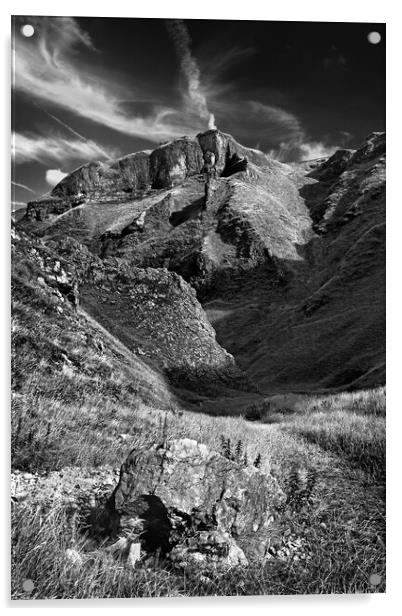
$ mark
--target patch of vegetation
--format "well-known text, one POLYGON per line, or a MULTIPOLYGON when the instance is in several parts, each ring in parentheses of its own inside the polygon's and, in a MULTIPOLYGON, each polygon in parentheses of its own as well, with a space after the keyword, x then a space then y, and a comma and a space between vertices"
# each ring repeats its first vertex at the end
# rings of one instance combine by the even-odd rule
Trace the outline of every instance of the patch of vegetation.
POLYGON ((371 415, 364 417, 353 412, 343 411, 317 412, 298 420, 290 429, 309 441, 317 444, 324 449, 334 453, 340 457, 346 459, 351 463, 374 476, 379 480, 385 481, 386 448, 385 443, 385 422, 384 418, 371 415))
MULTIPOLYGON (((259 563, 238 571, 233 569, 229 575, 211 575, 210 579, 201 581, 197 572, 177 573, 163 563, 142 563, 134 570, 94 546, 83 530, 79 515, 72 518, 67 509, 56 502, 46 511, 39 511, 37 504, 29 501, 15 504, 13 514, 13 595, 17 598, 28 598, 22 589, 22 580, 31 578, 36 586, 30 598, 70 598, 101 597, 227 595, 380 592, 385 590, 385 517, 384 486, 378 474, 373 475, 367 466, 352 464, 343 449, 325 448, 300 434, 302 420, 308 423, 309 415, 293 415, 291 420, 269 425, 250 423, 239 417, 216 417, 195 413, 178 414, 140 405, 134 409, 115 404, 103 408, 99 398, 93 408, 89 405, 83 408, 39 406, 37 420, 42 427, 37 437, 37 445, 46 440, 47 423, 41 416, 53 417, 56 425, 67 430, 56 449, 49 449, 47 466, 59 469, 72 463, 77 464, 77 478, 81 469, 110 463, 117 468, 132 448, 165 439, 192 438, 217 451, 230 439, 230 453, 247 451, 249 464, 261 454, 261 471, 272 473, 286 494, 286 505, 281 513, 276 552, 263 566, 259 563), (299 537, 303 544, 303 558, 293 555, 280 557, 284 537, 299 537), (72 563, 66 549, 73 549, 81 555, 81 563, 72 563), (373 588, 369 580, 373 573, 381 575, 381 583, 373 588)), ((383 420, 380 416, 370 414, 366 417, 359 415, 362 421, 383 420)), ((327 411, 328 431, 331 425, 331 412, 327 411)), ((325 427, 325 417, 321 416, 321 427, 325 427)))
MULTIPOLYGON (((226 437, 222 434, 220 437, 220 453, 229 460, 233 461, 241 466, 246 467, 249 465, 249 457, 247 449, 244 444, 242 439, 238 439, 235 445, 232 443, 230 437, 226 437)), ((261 468, 262 457, 259 451, 251 464, 257 468, 261 468)))
POLYGON ((313 467, 309 468, 304 472, 298 468, 296 464, 292 464, 288 475, 285 480, 284 489, 286 496, 284 507, 292 508, 292 510, 297 511, 310 504, 317 481, 317 470, 313 467))

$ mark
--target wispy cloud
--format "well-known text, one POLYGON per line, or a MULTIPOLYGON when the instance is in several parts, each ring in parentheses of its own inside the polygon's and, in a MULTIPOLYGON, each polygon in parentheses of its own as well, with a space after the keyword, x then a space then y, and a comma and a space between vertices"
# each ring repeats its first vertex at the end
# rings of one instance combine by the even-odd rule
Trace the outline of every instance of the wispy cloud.
MULTIPOLYGON (((280 104, 270 103, 276 97, 270 97, 269 92, 238 96, 238 84, 230 80, 230 69, 257 51, 251 47, 231 46, 225 50, 221 48, 208 63, 208 51, 198 59, 191 49, 191 41, 186 24, 182 20, 170 21, 169 27, 176 47, 182 78, 180 86, 182 101, 174 108, 150 97, 145 93, 115 82, 113 75, 107 75, 91 68, 91 54, 98 54, 89 36, 71 17, 35 17, 29 19, 37 31, 33 38, 27 39, 15 33, 15 72, 14 87, 36 101, 51 106, 52 112, 45 111, 51 118, 71 134, 72 139, 46 135, 16 134, 14 151, 16 163, 33 160, 61 165, 66 160, 92 160, 102 158, 115 157, 116 153, 86 138, 58 116, 56 106, 71 113, 123 134, 144 138, 155 143, 205 130, 209 119, 213 125, 212 113, 238 139, 250 144, 260 142, 265 148, 272 147, 275 154, 287 160, 297 160, 333 147, 311 139, 307 133, 300 118, 282 98, 280 104), (134 106, 147 100, 147 107, 134 106), (128 107, 127 100, 135 104, 128 107)), ((216 47, 222 46, 221 41, 216 41, 216 47)))
POLYGON ((186 87, 184 92, 187 100, 187 106, 198 114, 200 118, 207 121, 209 128, 215 128, 215 120, 213 114, 209 111, 206 97, 201 86, 201 74, 198 63, 191 51, 191 40, 188 29, 183 20, 177 19, 175 20, 167 20, 167 28, 174 42, 181 67, 181 71, 185 81, 186 87))
MULTIPOLYGON (((186 123, 186 118, 175 109, 156 104, 149 116, 130 115, 125 111, 122 104, 124 100, 135 98, 135 92, 126 92, 122 86, 109 80, 105 81, 91 73, 78 63, 74 55, 79 46, 93 47, 88 34, 82 31, 73 18, 51 18, 42 17, 30 19, 38 34, 30 40, 16 35, 15 40, 14 66, 15 70, 14 87, 33 98, 40 99, 68 110, 82 117, 128 135, 145 137, 155 143, 162 139, 175 137, 194 130, 193 123, 186 123)), ((138 100, 144 98, 142 93, 138 100)))
MULTIPOLYGON (((41 136, 29 134, 13 133, 12 138, 12 155, 16 164, 32 161, 44 163, 55 161, 59 163, 68 161, 93 160, 100 160, 100 155, 97 145, 89 141, 83 141, 79 139, 73 140, 68 139, 58 136, 41 136)), ((110 151, 108 156, 113 158, 117 157, 118 153, 114 151, 110 151)))
POLYGON ((292 161, 297 162, 312 160, 320 158, 327 158, 333 154, 337 150, 342 146, 339 145, 310 140, 304 135, 304 141, 300 139, 293 141, 291 140, 280 143, 278 148, 274 148, 267 152, 268 155, 277 160, 284 162, 288 162, 292 161))
POLYGON ((89 143, 94 147, 98 149, 102 156, 106 158, 111 159, 111 157, 107 151, 92 140, 88 139, 59 118, 41 107, 38 106, 43 112, 60 125, 64 128, 70 133, 87 143, 89 143))
POLYGON ((220 47, 216 49, 211 49, 211 45, 208 45, 208 48, 204 51, 200 60, 200 65, 202 70, 205 70, 209 77, 221 80, 226 72, 243 61, 256 53, 256 49, 253 47, 241 47, 236 45, 223 49, 220 47))
POLYGON ((305 133, 300 118, 278 106, 265 104, 255 100, 247 100, 237 99, 231 96, 214 99, 214 109, 218 117, 224 118, 226 128, 235 135, 237 139, 245 143, 254 144, 258 142, 262 146, 268 143, 274 148, 279 148, 281 144, 293 144, 301 143, 305 138, 305 133))
POLYGON ((35 193, 35 191, 29 187, 24 184, 19 183, 14 181, 11 181, 11 183, 14 187, 19 188, 21 188, 32 193, 35 193))
MULTIPOLYGON (((273 148, 267 153, 278 160, 285 161, 304 161, 327 157, 331 156, 341 145, 328 142, 314 140, 309 137, 300 119, 295 115, 279 107, 271 106, 260 103, 256 101, 249 101, 250 107, 253 111, 258 116, 261 128, 261 137, 264 136, 274 142, 279 142, 277 146, 273 148)), ((344 142, 348 133, 342 132, 340 141, 344 142)))
POLYGON ((46 175, 45 177, 47 184, 48 184, 52 187, 53 187, 60 182, 63 178, 67 176, 68 174, 64 172, 60 169, 49 169, 46 171, 46 175))
POLYGON ((262 130, 267 132, 273 141, 286 138, 295 141, 300 140, 304 135, 304 131, 300 119, 295 115, 279 107, 262 103, 251 99, 248 103, 249 110, 259 122, 262 130))
POLYGON ((319 158, 327 158, 331 156, 340 147, 336 145, 327 145, 321 142, 307 142, 299 145, 299 160, 304 161, 311 160, 319 158))

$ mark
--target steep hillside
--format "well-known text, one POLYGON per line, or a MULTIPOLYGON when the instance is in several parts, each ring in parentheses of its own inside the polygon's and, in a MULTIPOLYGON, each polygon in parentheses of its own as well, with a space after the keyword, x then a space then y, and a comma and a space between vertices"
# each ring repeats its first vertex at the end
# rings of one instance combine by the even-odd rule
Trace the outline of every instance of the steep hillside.
POLYGON ((135 407, 141 402, 164 408, 209 409, 211 402, 226 410, 246 407, 250 397, 259 398, 256 389, 236 365, 234 358, 215 342, 215 333, 190 286, 179 276, 166 270, 132 268, 127 263, 114 259, 102 261, 76 240, 68 238, 58 242, 44 242, 13 228, 12 307, 13 390, 21 404, 38 404, 34 400, 83 405, 86 401, 120 402, 135 407))
POLYGON ((329 159, 285 166, 215 130, 109 163, 90 163, 67 176, 45 199, 28 204, 26 215, 13 226, 12 288, 12 539, 13 597, 18 598, 68 598, 378 592, 385 591, 385 388, 370 389, 384 384, 385 135, 373 133, 358 151, 341 150, 329 159), (33 591, 27 592, 25 581, 33 580, 33 591))
POLYGON ((257 150, 246 149, 229 136, 212 129, 194 139, 184 138, 160 146, 152 152, 139 152, 110 163, 89 163, 63 179, 45 199, 28 204, 27 213, 19 225, 59 252, 66 237, 73 238, 93 258, 102 281, 87 275, 80 285, 81 301, 91 315, 129 348, 142 348, 149 361, 168 376, 172 385, 216 396, 219 389, 255 391, 257 385, 262 393, 285 391, 315 391, 376 386, 384 383, 384 313, 385 135, 374 132, 358 151, 340 150, 327 160, 291 165, 276 162, 257 150), (219 346, 191 287, 195 290, 217 335, 219 346), (226 351, 230 352, 249 378, 245 378, 226 351))
MULTIPOLYGON (((314 170, 307 173, 306 182, 300 190, 311 213, 315 234, 305 246, 295 245, 300 254, 301 264, 295 276, 289 278, 282 294, 272 294, 262 303, 259 288, 249 289, 247 301, 239 291, 229 303, 216 302, 208 306, 219 339, 236 357, 240 363, 265 390, 310 390, 352 388, 361 388, 385 383, 385 135, 373 134, 358 152, 342 153, 341 164, 339 152, 314 170)), ((285 259, 284 267, 290 263, 285 259)))
POLYGON ((20 231, 13 230, 12 255, 12 370, 13 390, 18 400, 27 397, 34 399, 64 400, 69 404, 102 397, 104 402, 124 400, 126 404, 133 403, 138 397, 156 405, 174 407, 177 402, 169 387, 169 383, 162 373, 144 362, 141 356, 133 352, 102 328, 80 305, 77 273, 72 265, 49 248, 20 231))

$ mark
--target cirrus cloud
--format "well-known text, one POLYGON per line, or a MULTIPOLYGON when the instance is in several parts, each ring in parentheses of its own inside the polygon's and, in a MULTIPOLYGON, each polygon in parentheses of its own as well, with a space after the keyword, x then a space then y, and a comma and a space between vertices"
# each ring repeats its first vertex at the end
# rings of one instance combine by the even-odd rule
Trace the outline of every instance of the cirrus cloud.
POLYGON ((320 158, 327 158, 333 155, 336 150, 340 147, 336 145, 327 145, 321 142, 307 142, 299 144, 299 161, 305 161, 312 160, 320 158))
POLYGON ((27 39, 19 36, 15 36, 14 71, 14 88, 26 94, 30 97, 42 100, 65 109, 77 115, 127 135, 145 137, 151 141, 158 142, 162 139, 177 137, 199 128, 200 120, 194 122, 193 114, 187 117, 183 110, 178 110, 156 103, 148 116, 130 115, 125 111, 123 102, 128 98, 139 101, 143 100, 143 93, 127 92, 125 88, 109 79, 103 79, 81 66, 75 55, 79 46, 84 45, 88 48, 93 49, 90 38, 78 25, 72 17, 42 17, 30 19, 38 34, 35 40, 27 39))
MULTIPOLYGON (((58 136, 45 136, 30 134, 12 133, 12 157, 16 164, 33 161, 43 163, 54 161, 60 162, 71 161, 81 161, 98 160, 102 158, 102 154, 99 151, 99 147, 92 140, 84 141, 80 139, 70 139, 58 136)), ((111 149, 108 153, 111 158, 117 157, 119 153, 111 149)))

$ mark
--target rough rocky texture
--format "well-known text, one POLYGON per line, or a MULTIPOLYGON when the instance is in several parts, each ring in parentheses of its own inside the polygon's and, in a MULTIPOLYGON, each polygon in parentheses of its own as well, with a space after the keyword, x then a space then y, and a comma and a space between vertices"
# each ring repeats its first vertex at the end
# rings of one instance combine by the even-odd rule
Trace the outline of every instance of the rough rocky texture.
POLYGON ((153 188, 171 188, 172 186, 181 182, 190 176, 200 173, 203 165, 202 151, 197 141, 187 138, 183 138, 161 146, 153 151, 150 157, 150 172, 153 188))
MULTIPOLYGON (((284 495, 273 477, 265 474, 253 466, 243 467, 193 440, 182 439, 155 446, 146 451, 133 450, 121 468, 119 482, 107 506, 109 531, 118 535, 140 526, 146 531, 153 527, 153 536, 158 539, 151 549, 160 548, 164 553, 171 552, 170 558, 182 566, 216 564, 223 566, 247 565, 247 558, 264 558, 268 550, 271 526, 284 499, 284 495), (145 526, 140 520, 145 517, 145 526)), ((148 541, 146 532, 144 542, 148 541)))
POLYGON ((260 151, 244 147, 236 142, 231 135, 225 134, 215 128, 204 133, 200 133, 197 137, 204 155, 208 152, 212 152, 215 157, 215 168, 218 175, 228 175, 242 169, 236 168, 235 164, 242 160, 246 159, 258 166, 266 166, 268 160, 266 155, 260 151))
MULTIPOLYGON (((153 152, 130 155, 113 163, 90 163, 64 179, 45 201, 32 203, 20 224, 40 234, 45 242, 61 243, 66 236, 73 237, 102 259, 118 258, 119 267, 166 269, 183 277, 197 292, 217 333, 218 342, 231 353, 263 391, 288 389, 315 390, 374 386, 384 383, 384 273, 385 135, 373 132, 357 151, 339 150, 331 158, 289 165, 276 162, 260 152, 239 145, 231 136, 212 129, 194 139, 184 138, 157 147, 153 152)), ((114 295, 108 307, 106 295, 100 303, 111 327, 113 309, 134 311, 127 302, 114 295)), ((123 336, 125 325, 119 324, 123 336)))
POLYGON ((26 220, 41 222, 63 213, 84 203, 126 201, 143 196, 150 189, 168 189, 201 172, 212 151, 216 157, 215 168, 219 174, 231 174, 247 167, 244 163, 245 158, 259 165, 265 165, 267 159, 263 153, 245 148, 239 144, 229 135, 214 130, 198 135, 198 140, 186 137, 161 145, 151 152, 141 152, 130 154, 111 162, 90 162, 80 167, 61 180, 54 188, 49 195, 28 204, 26 220))
POLYGON ((146 188, 151 183, 149 154, 144 151, 128 155, 113 162, 92 162, 82 166, 61 180, 52 191, 52 195, 65 199, 71 197, 99 199, 107 199, 108 193, 113 192, 113 195, 120 194, 123 198, 125 193, 129 193, 146 188))
POLYGON ((144 362, 138 348, 131 350, 102 329, 97 322, 90 318, 80 300, 80 288, 90 267, 96 267, 97 261, 82 245, 68 238, 54 247, 32 238, 20 230, 13 229, 12 252, 12 386, 16 396, 12 406, 40 397, 51 400, 60 395, 71 404, 76 401, 82 404, 84 400, 92 395, 102 395, 105 402, 125 399, 125 404, 131 404, 136 398, 153 404, 167 406, 178 403, 165 376, 153 366, 144 362))
POLYGON ((237 389, 245 389, 253 387, 237 367, 233 357, 217 344, 214 331, 209 323, 193 289, 179 276, 164 269, 136 268, 121 262, 110 260, 92 270, 81 287, 81 301, 91 315, 131 350, 141 348, 143 355, 164 371, 174 385, 206 392, 219 386, 237 389))
MULTIPOLYGON (((349 388, 354 389, 384 384, 385 376, 385 176, 384 134, 375 134, 353 154, 341 152, 301 177, 295 178, 312 218, 315 232, 307 243, 294 245, 299 254, 298 262, 290 254, 281 262, 285 268, 293 268, 294 276, 287 279, 282 292, 266 290, 265 294, 249 281, 247 301, 243 292, 237 292, 231 303, 230 317, 217 320, 213 323, 222 344, 233 353, 241 365, 264 389, 305 391, 349 388)), ((214 310, 228 306, 217 301, 213 306, 214 310)))
POLYGON ((40 200, 29 202, 26 209, 25 218, 28 221, 32 221, 41 222, 50 218, 52 215, 57 216, 72 208, 72 204, 64 199, 54 196, 41 198, 40 200))

